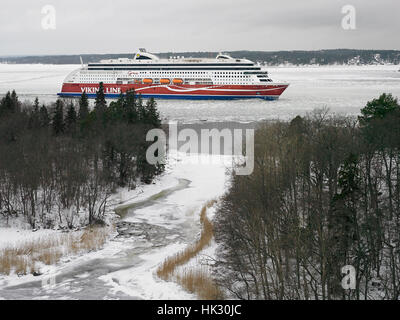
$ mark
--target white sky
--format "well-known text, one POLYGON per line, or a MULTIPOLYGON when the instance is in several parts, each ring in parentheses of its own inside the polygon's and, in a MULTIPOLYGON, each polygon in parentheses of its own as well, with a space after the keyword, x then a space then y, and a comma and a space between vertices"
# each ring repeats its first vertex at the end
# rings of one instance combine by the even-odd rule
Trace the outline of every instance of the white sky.
POLYGON ((144 47, 153 52, 179 51, 260 50, 305 50, 339 48, 382 49, 400 49, 400 0, 394 0, 216 0, 57 0, 0 0, 0 55, 74 54, 85 53, 126 53, 135 52, 137 48, 144 47), (356 9, 356 30, 344 30, 341 24, 343 16, 341 10, 345 4, 352 4, 356 9), (53 5, 56 10, 56 30, 46 30, 42 29, 42 8, 46 5, 53 5))

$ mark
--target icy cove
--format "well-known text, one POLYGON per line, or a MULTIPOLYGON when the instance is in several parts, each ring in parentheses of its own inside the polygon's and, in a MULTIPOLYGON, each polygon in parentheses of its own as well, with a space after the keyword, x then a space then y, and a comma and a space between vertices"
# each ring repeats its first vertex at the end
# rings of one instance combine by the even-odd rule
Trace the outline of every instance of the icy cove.
POLYGON ((180 251, 193 242, 200 231, 199 216, 201 208, 207 201, 223 194, 227 180, 225 163, 217 156, 196 155, 188 156, 179 153, 177 158, 171 158, 165 173, 156 180, 154 184, 146 185, 130 192, 122 189, 116 196, 115 202, 117 211, 124 217, 116 224, 118 235, 106 244, 103 249, 72 259, 62 261, 39 276, 29 275, 25 277, 0 278, 0 299, 115 299, 187 300, 198 299, 195 295, 189 293, 176 283, 159 279, 155 271, 166 258, 180 251), (54 281, 51 286, 43 286, 48 280, 50 276, 54 281), (202 158, 201 164, 194 164, 198 156, 202 158))

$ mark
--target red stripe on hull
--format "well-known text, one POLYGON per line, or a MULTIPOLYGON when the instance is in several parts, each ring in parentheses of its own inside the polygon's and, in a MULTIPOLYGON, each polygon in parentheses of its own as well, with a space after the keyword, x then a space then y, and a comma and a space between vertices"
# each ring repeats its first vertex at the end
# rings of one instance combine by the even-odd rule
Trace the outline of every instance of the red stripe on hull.
MULTIPOLYGON (((287 84, 255 85, 166 85, 154 84, 150 85, 142 84, 104 84, 104 89, 106 94, 119 94, 134 89, 137 94, 150 95, 171 95, 222 96, 279 96, 285 91, 288 86, 287 84)), ((84 92, 88 94, 94 94, 98 91, 99 84, 76 84, 64 83, 62 87, 61 93, 70 93, 81 94, 84 92)))

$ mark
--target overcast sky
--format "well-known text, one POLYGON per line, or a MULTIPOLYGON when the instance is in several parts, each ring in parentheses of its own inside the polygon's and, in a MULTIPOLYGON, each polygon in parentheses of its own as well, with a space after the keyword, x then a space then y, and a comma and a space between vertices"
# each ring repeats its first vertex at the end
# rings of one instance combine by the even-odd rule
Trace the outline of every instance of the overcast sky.
POLYGON ((394 0, 218 0, 59 0, 1 0, 0 15, 0 55, 74 54, 83 53, 126 53, 133 52, 141 46, 152 52, 180 51, 225 51, 246 49, 251 50, 278 50, 346 48, 377 49, 400 49, 400 0, 394 0), (356 30, 346 30, 342 29, 342 6, 352 4, 356 10, 356 30), (53 5, 56 11, 56 30, 46 30, 42 29, 42 19, 46 16, 40 12, 45 5, 53 5))

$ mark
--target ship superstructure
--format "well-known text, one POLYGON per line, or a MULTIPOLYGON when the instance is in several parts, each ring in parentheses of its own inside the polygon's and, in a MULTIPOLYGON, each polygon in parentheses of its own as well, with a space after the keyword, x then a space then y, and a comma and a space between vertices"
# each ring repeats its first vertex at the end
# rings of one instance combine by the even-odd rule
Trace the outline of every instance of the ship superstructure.
POLYGON ((141 94, 143 98, 203 99, 222 99, 259 98, 271 100, 277 99, 289 85, 285 83, 276 83, 271 80, 267 72, 250 60, 244 59, 237 59, 225 54, 219 54, 215 59, 174 57, 167 59, 161 59, 141 48, 133 59, 124 58, 104 60, 86 65, 68 75, 63 84, 62 90, 58 95, 65 96, 79 96, 84 92, 90 97, 94 97, 99 87, 99 83, 103 82, 106 97, 111 98, 117 97, 128 90, 134 89, 137 94, 141 94))

